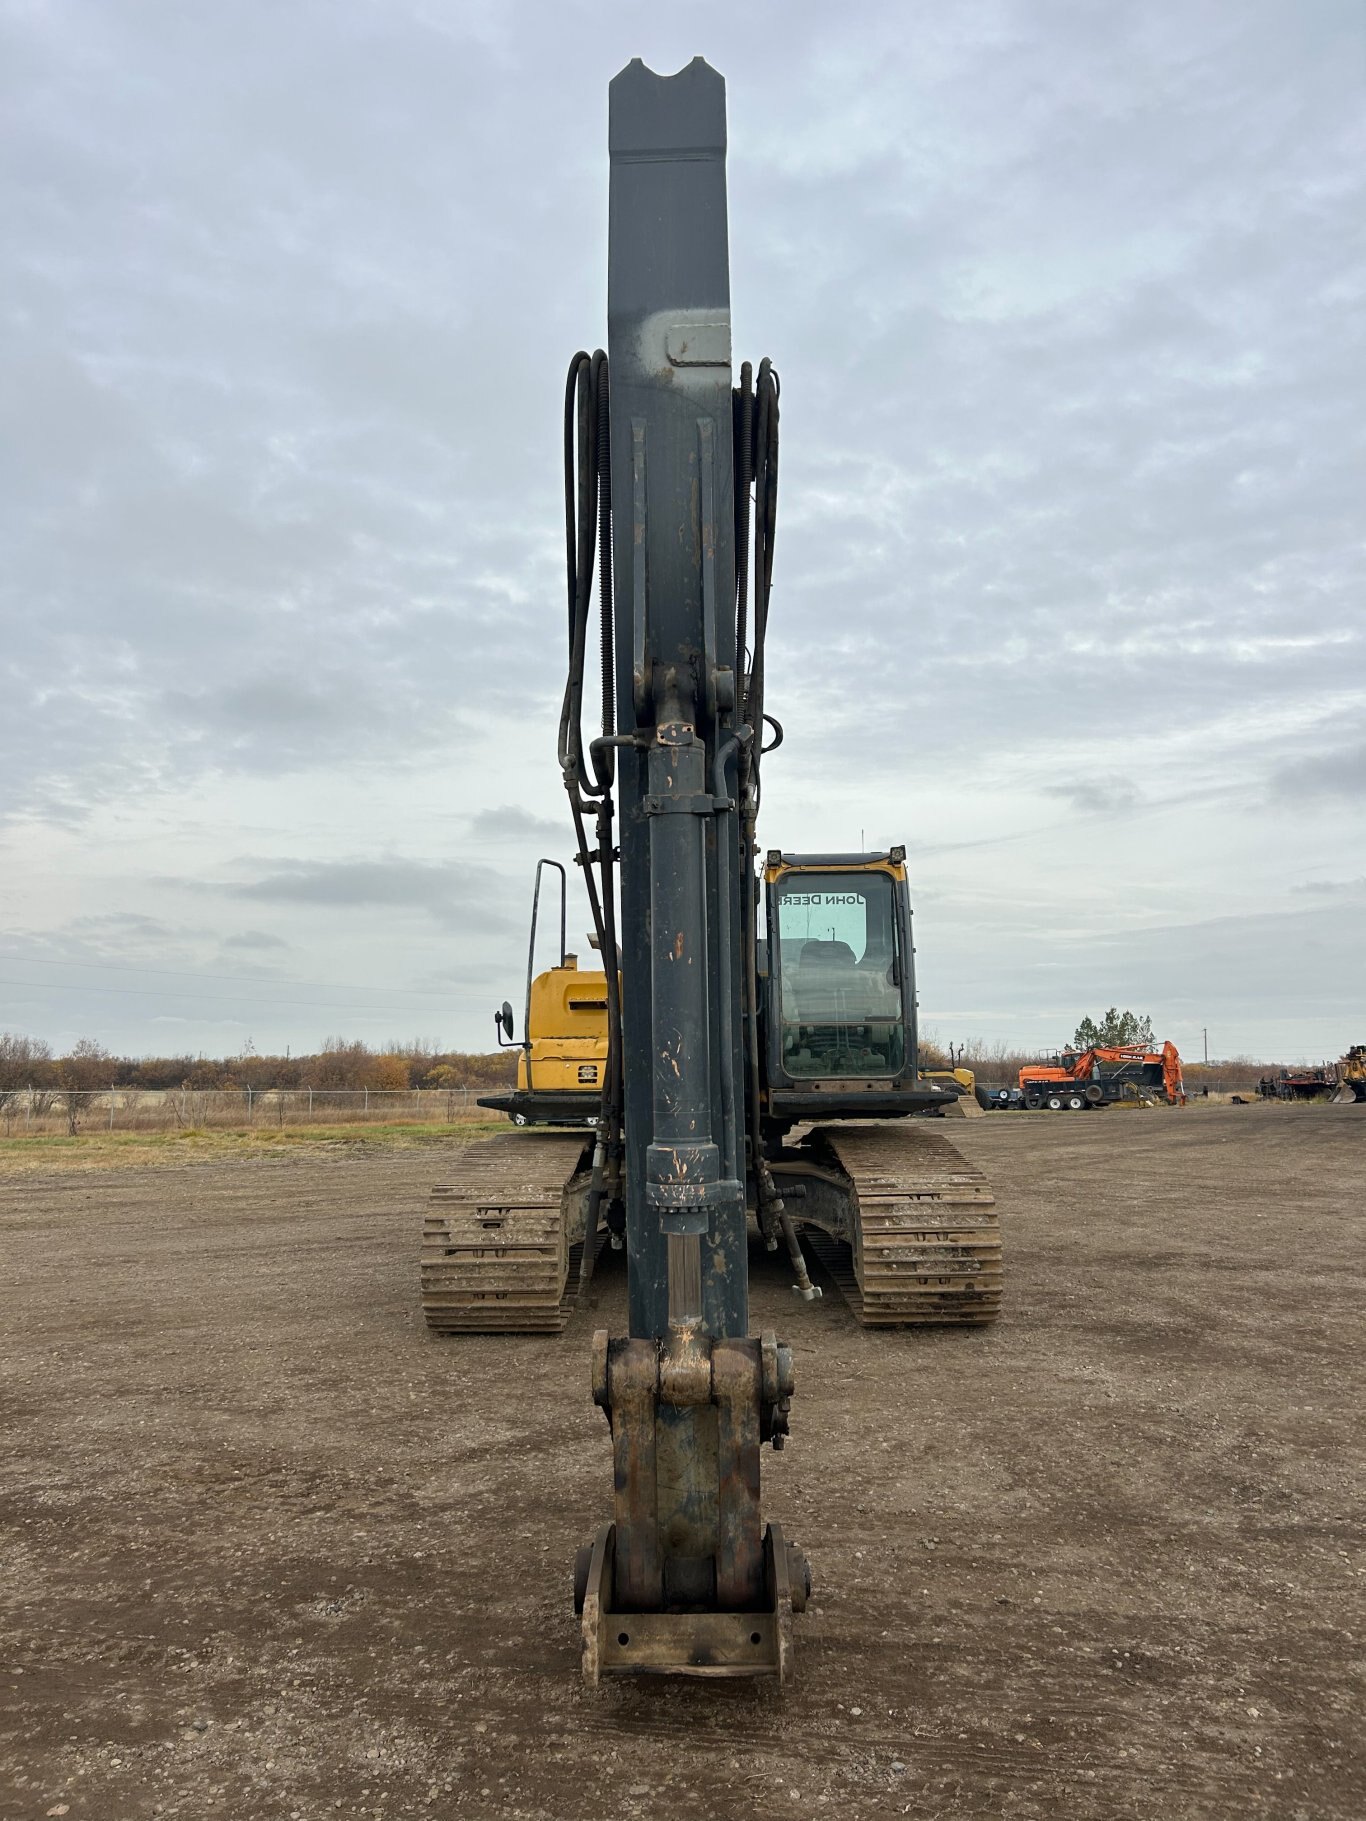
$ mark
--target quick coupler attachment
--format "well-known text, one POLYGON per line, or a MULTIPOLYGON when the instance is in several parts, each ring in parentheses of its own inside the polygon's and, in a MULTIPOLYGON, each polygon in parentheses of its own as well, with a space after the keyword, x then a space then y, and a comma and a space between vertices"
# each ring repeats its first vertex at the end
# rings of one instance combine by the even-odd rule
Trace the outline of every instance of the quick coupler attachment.
POLYGON ((614 1455, 615 1521, 604 1526, 576 1560, 575 1605, 582 1618, 583 1675, 593 1686, 607 1673, 787 1677, 791 1660, 792 1614, 804 1608, 811 1584, 806 1559, 760 1516, 760 1447, 766 1440, 780 1448, 786 1436, 793 1385, 792 1351, 774 1337, 713 1339, 694 1321, 673 1322, 663 1340, 593 1338, 593 1392, 610 1423, 614 1455))

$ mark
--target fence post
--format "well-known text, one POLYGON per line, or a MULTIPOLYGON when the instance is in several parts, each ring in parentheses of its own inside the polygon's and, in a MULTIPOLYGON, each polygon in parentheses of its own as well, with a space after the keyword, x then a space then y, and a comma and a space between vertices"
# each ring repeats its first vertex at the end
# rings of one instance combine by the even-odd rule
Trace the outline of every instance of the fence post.
POLYGON ((367 1086, 364 1090, 364 1101, 363 1110, 364 1114, 368 1116, 368 1099, 369 1091, 367 1086))
POLYGON ((113 1085, 111 1084, 109 1096, 109 1107, 108 1128, 111 1132, 114 1127, 114 1096, 115 1090, 113 1085))
POLYGON ((313 1088, 310 1086, 308 1090, 308 1106, 310 1121, 313 1113, 313 1088))
POLYGON ((33 1111, 33 1102, 34 1090, 31 1084, 28 1090, 28 1096, 26 1106, 26 1131, 31 1127, 33 1111))
POLYGON ((249 1127, 253 1122, 253 1102, 252 1089, 248 1085, 246 1092, 248 1119, 249 1127))

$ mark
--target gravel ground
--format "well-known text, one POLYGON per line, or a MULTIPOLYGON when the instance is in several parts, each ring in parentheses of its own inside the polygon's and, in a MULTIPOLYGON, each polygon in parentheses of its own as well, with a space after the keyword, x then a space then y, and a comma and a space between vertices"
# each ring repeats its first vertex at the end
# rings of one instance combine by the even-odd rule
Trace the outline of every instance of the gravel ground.
POLYGON ((754 1317, 794 1342, 799 1375, 790 1449, 765 1458, 766 1507, 811 1556, 817 1592, 797 1627, 797 1677, 785 1694, 747 1684, 615 1683, 592 1695, 579 1684, 569 1565, 610 1505, 609 1441, 587 1392, 590 1329, 623 1325, 624 1276, 608 1269, 565 1337, 430 1340, 415 1307, 421 1204, 455 1146, 33 1177, 0 1185, 0 1531, 0 1816, 132 1821, 148 1817, 490 1816, 579 1821, 881 1816, 1338 1818, 1366 1815, 1361 1703, 1361 1246, 1366 1109, 1259 1106, 1075 1115, 996 1115, 946 1128, 995 1182, 1007 1232, 1008 1311, 994 1332, 863 1333, 836 1299, 797 1307, 775 1262, 755 1257, 754 1317))

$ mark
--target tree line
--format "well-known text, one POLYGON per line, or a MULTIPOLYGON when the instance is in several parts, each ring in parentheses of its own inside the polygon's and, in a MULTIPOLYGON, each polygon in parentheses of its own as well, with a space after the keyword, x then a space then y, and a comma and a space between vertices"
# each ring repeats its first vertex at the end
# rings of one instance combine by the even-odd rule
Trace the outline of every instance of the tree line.
MULTIPOLYGON (((238 1056, 218 1058, 187 1054, 138 1058, 115 1055, 91 1038, 84 1038, 59 1055, 44 1041, 24 1034, 0 1032, 0 1112, 28 1089, 72 1095, 120 1089, 263 1092, 279 1089, 400 1091, 416 1089, 491 1089, 515 1081, 515 1050, 484 1052, 447 1051, 418 1039, 397 1040, 379 1049, 344 1037, 328 1037, 317 1052, 282 1056, 258 1053, 249 1042, 238 1056)), ((987 1085, 1014 1082, 1021 1066, 1040 1060, 1040 1053, 987 1042, 943 1043, 931 1032, 922 1032, 920 1050, 922 1068, 969 1067, 987 1085)), ((1099 1019, 1083 1018, 1070 1046, 1081 1051, 1092 1045, 1154 1041, 1152 1018, 1112 1008, 1099 1019)), ((1206 1066, 1185 1059, 1186 1081, 1217 1080, 1230 1087, 1254 1087, 1260 1075, 1281 1065, 1241 1055, 1206 1066)))
POLYGON ((268 1091, 278 1089, 401 1091, 417 1088, 491 1088, 515 1080, 515 1052, 508 1050, 472 1053, 442 1050, 418 1040, 398 1041, 376 1050, 361 1041, 329 1036, 316 1053, 280 1056, 258 1054, 250 1043, 239 1056, 225 1058, 185 1055, 135 1058, 115 1055, 91 1038, 82 1038, 63 1054, 55 1054, 46 1041, 17 1033, 0 1032, 0 1109, 29 1088, 50 1092, 87 1093, 109 1089, 268 1091))

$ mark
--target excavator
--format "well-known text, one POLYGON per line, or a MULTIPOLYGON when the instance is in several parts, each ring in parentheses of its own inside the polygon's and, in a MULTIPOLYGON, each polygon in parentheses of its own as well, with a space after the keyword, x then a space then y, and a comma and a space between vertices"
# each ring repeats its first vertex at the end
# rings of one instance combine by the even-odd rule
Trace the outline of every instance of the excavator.
MULTIPOLYGON (((514 1087, 479 1096, 478 1106, 505 1113, 514 1124, 595 1125, 608 1058, 609 1038, 605 973, 580 970, 578 956, 566 951, 566 869, 557 861, 544 857, 537 862, 521 1038, 514 1036, 515 1015, 508 1000, 494 1014, 498 1045, 518 1052, 514 1087), (543 875, 552 868, 559 878, 559 959, 548 968, 536 972, 537 936, 543 875)), ((947 1090, 930 1098, 920 1111, 936 1117, 981 1115, 974 1072, 962 1066, 922 1068, 917 1063, 918 1080, 947 1090)), ((804 941, 801 961, 802 993, 808 1012, 816 949, 804 941)), ((833 991, 844 994, 840 1009, 847 1014, 858 1009, 848 996, 856 983, 834 975, 833 991)), ((853 1022, 846 1016, 835 1040, 848 1051, 853 1022)), ((817 1026, 804 1026, 808 1044, 817 1026)), ((790 915, 796 903, 788 901, 782 914, 790 915)))
MULTIPOLYGON (((1001 1303, 1001 1243, 989 1185, 937 1130, 907 1118, 955 1096, 918 1075, 913 949, 904 851, 760 854, 761 769, 785 736, 765 697, 765 660, 777 515, 779 376, 770 361, 731 367, 724 80, 700 57, 669 78, 633 60, 609 88, 608 352, 576 353, 567 372, 564 427, 568 669, 557 747, 602 973, 578 975, 561 949, 560 979, 604 1003, 607 1039, 592 1130, 532 1126, 471 1144, 429 1202, 422 1253, 423 1312, 434 1333, 562 1331, 605 1239, 626 1251, 627 1333, 592 1337, 591 1392, 610 1425, 613 1511, 575 1558, 574 1589, 585 1679, 644 1673, 787 1679, 811 1576, 804 1556, 761 1511, 761 1446, 786 1443, 794 1388, 793 1348, 772 1332, 750 1332, 749 1233, 787 1256, 800 1304, 817 1298, 806 1252, 811 1247, 865 1325, 991 1323, 1001 1303), (586 686, 600 684, 598 730, 584 730, 586 686), (600 661, 587 675, 595 580, 600 661)), ((515 1043, 513 1008, 503 1006, 499 1031, 515 1043)))
POLYGON ((514 1009, 506 999, 494 1015, 499 1048, 518 1050, 515 1084, 510 1091, 480 1096, 479 1106, 503 1112, 518 1126, 533 1124, 580 1126, 596 1123, 608 1061, 608 1006, 605 974, 579 968, 578 956, 566 950, 567 882, 564 865, 554 859, 541 858, 536 868, 521 1039, 516 1038, 514 1009), (538 974, 535 967, 542 884, 547 868, 559 875, 559 961, 538 974))
POLYGON ((1334 1099, 1341 1104, 1366 1103, 1366 1045, 1352 1045, 1344 1054, 1337 1064, 1335 1070, 1337 1090, 1334 1099))
POLYGON ((1027 1109, 1070 1110, 1100 1109, 1119 1102, 1161 1096, 1171 1104, 1185 1106, 1186 1100, 1180 1057, 1176 1047, 1168 1040, 1158 1049, 1139 1044, 1090 1047, 1083 1051, 1064 1051, 1055 1062, 1027 1064, 1019 1070, 1019 1084, 1027 1109))

